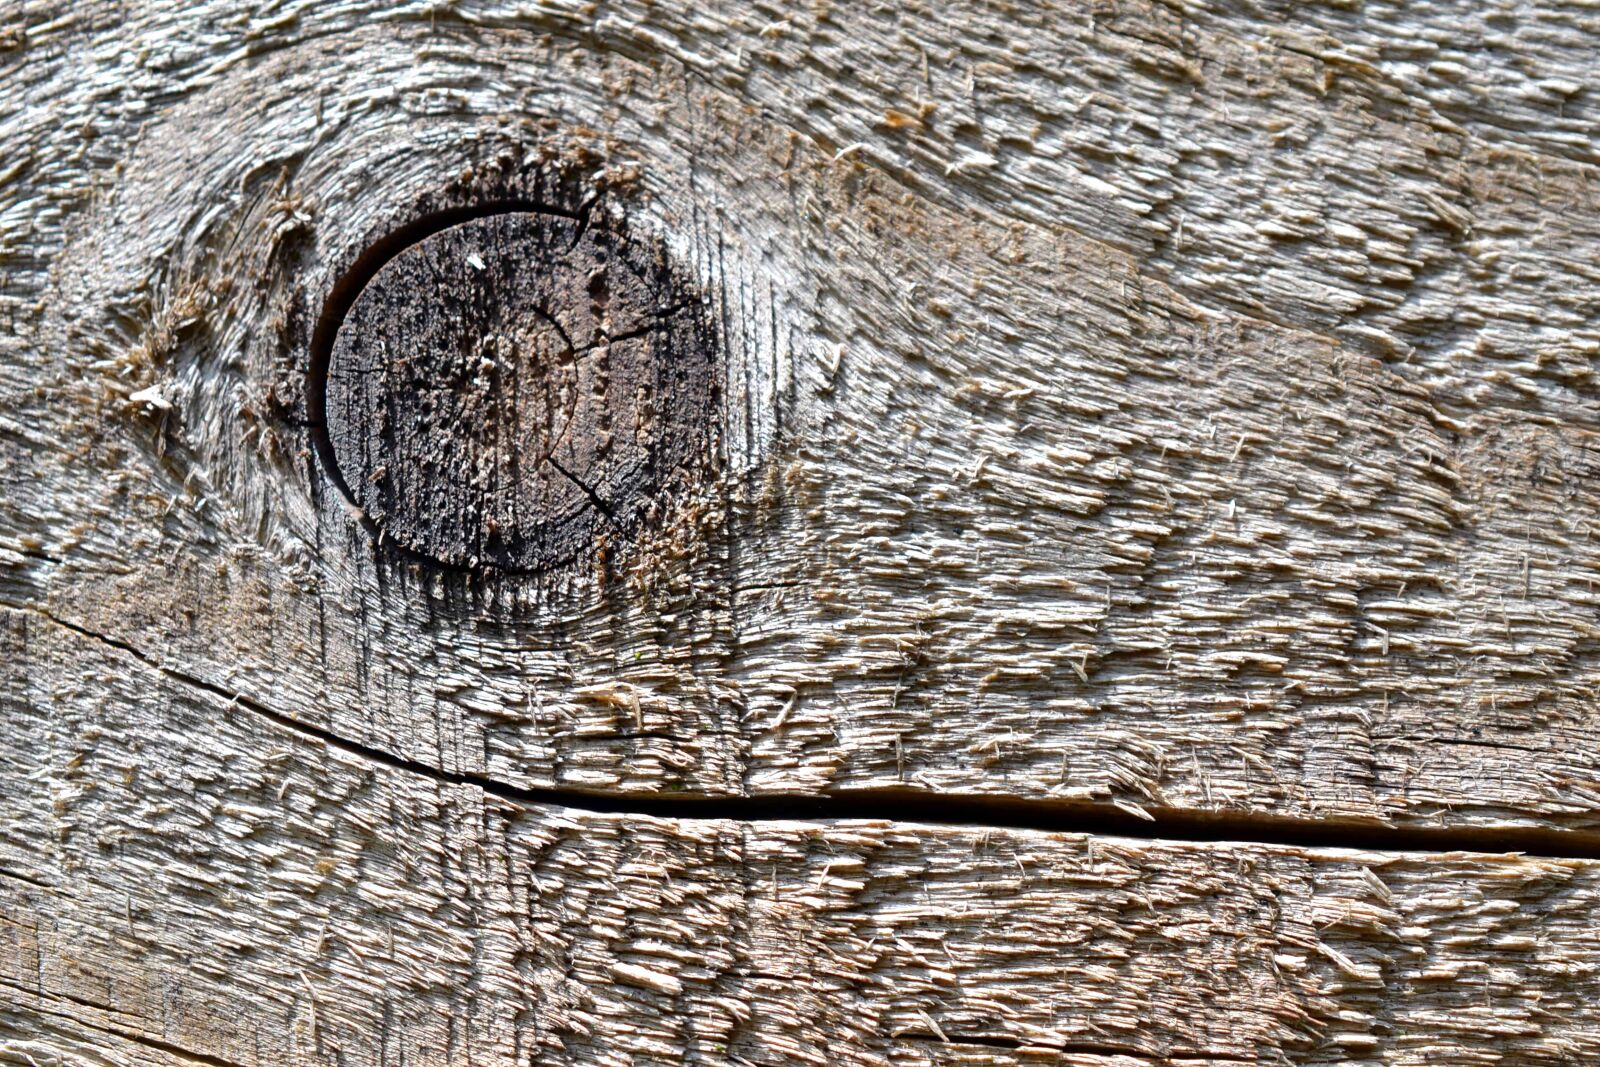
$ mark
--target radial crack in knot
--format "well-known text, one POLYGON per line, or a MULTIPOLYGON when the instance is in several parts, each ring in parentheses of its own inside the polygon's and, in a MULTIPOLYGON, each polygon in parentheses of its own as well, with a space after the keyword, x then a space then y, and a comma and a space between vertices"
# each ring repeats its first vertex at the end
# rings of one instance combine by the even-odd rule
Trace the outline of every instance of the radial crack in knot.
POLYGON ((700 300, 659 246, 629 238, 618 219, 597 212, 582 220, 551 213, 521 210, 482 215, 439 229, 404 247, 352 284, 359 287, 324 356, 322 406, 327 450, 338 484, 386 541, 446 566, 540 572, 581 557, 604 528, 632 531, 675 491, 683 473, 710 468, 718 399, 717 339, 700 300))

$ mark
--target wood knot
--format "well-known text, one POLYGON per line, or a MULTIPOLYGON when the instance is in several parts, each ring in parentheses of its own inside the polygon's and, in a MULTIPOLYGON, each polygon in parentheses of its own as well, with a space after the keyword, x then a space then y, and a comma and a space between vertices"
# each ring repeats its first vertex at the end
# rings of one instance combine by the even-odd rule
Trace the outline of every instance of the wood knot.
POLYGON ((660 247, 628 239, 619 220, 520 210, 469 218, 405 245, 369 273, 338 326, 326 359, 322 401, 326 441, 337 480, 383 538, 444 565, 536 572, 583 556, 608 527, 629 532, 683 485, 685 475, 708 468, 715 447, 711 432, 717 406, 716 339, 702 305, 660 247))

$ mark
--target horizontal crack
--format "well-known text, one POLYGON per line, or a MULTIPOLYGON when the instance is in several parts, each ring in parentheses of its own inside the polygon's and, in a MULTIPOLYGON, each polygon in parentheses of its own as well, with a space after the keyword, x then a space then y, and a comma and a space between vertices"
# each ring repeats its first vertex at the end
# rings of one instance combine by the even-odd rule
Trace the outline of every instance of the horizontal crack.
POLYGON ((96 1033, 116 1037, 165 1054, 172 1058, 210 1067, 244 1067, 237 1062, 194 1050, 153 1037, 139 1030, 100 1021, 93 1021, 75 1012, 52 1010, 37 1001, 48 1001, 76 1003, 100 1010, 107 1010, 91 1002, 49 991, 19 986, 0 979, 0 986, 23 990, 38 999, 30 1006, 32 1011, 70 1022, 96 1033))
POLYGON ((1160 1056, 1128 1046, 1076 1041, 1060 1043, 1022 1040, 1011 1036, 967 1034, 956 1032, 934 1033, 922 1031, 911 1031, 895 1035, 904 1039, 922 1042, 951 1045, 1051 1053, 1062 1055, 1113 1057, 1119 1056, 1154 1061, 1171 1062, 1168 1057, 1160 1056))
POLYGON ((519 788, 481 774, 452 772, 353 741, 270 708, 256 700, 154 660, 130 644, 60 618, 35 606, 32 610, 61 627, 124 652, 170 678, 244 708, 282 728, 375 763, 445 783, 474 786, 491 795, 517 804, 556 806, 602 814, 630 814, 663 818, 717 819, 749 822, 851 820, 1113 836, 1139 839, 1267 845, 1301 848, 1340 848, 1379 852, 1446 852, 1515 853, 1555 858, 1600 860, 1600 831, 1544 827, 1445 827, 1389 824, 1375 819, 1345 818, 1313 819, 1257 812, 1149 807, 1143 819, 1110 804, 972 793, 931 793, 903 787, 855 788, 824 794, 773 793, 730 797, 692 793, 619 795, 569 787, 519 788))
POLYGON ((920 1031, 906 1031, 894 1036, 907 1040, 944 1044, 968 1045, 1016 1050, 1025 1046, 1025 1042, 1013 1038, 987 1035, 939 1034, 920 1031))
POLYGON ((32 885, 39 888, 48 889, 55 888, 51 883, 35 876, 16 871, 0 868, 0 879, 8 879, 32 885))

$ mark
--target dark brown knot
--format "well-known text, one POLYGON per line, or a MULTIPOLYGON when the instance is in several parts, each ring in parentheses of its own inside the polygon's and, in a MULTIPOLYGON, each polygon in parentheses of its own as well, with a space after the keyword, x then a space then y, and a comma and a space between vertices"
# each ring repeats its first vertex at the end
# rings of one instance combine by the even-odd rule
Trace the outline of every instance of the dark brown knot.
POLYGON ((606 528, 631 531, 683 483, 684 474, 710 468, 717 403, 717 343, 702 302, 659 245, 630 239, 616 220, 520 210, 468 218, 408 244, 373 270, 342 317, 326 357, 322 402, 327 446, 343 489, 384 539, 447 566, 536 572, 580 558, 606 528))

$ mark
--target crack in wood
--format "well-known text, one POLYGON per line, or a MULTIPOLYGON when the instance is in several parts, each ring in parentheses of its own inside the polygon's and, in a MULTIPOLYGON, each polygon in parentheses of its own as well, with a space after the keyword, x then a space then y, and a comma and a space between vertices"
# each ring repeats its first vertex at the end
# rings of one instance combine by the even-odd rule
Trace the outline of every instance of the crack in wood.
POLYGON ((616 518, 612 510, 595 491, 592 487, 567 468, 552 455, 546 458, 551 466, 585 494, 593 506, 603 514, 612 524, 616 524, 616 518))
MULTIPOLYGON (((95 1032, 124 1040, 151 1050, 207 1067, 245 1067, 241 1063, 165 1041, 139 1030, 111 1025, 85 1017, 81 1014, 62 1011, 53 1011, 36 1002, 31 1010, 79 1025, 95 1032)), ((111 1011, 107 1007, 56 991, 19 985, 0 977, 0 988, 17 989, 41 999, 80 1004, 102 1011, 111 1011)))
POLYGON ((977 793, 930 793, 911 788, 852 788, 825 794, 712 795, 703 793, 617 794, 564 786, 521 788, 478 773, 450 772, 347 738, 274 709, 256 699, 162 663, 127 642, 96 632, 32 604, 29 609, 57 626, 125 653, 173 680, 255 714, 285 730, 377 764, 444 783, 473 786, 507 802, 530 806, 556 806, 597 813, 618 813, 670 819, 730 820, 753 823, 776 821, 860 821, 1122 837, 1140 840, 1344 849, 1388 853, 1512 853, 1564 859, 1600 860, 1600 832, 1537 827, 1403 826, 1353 818, 1311 819, 1258 813, 1149 807, 1143 819, 1107 803, 1027 798, 977 793))
POLYGON ((1007 1036, 943 1031, 938 1033, 923 1031, 906 1031, 894 1035, 900 1039, 932 1044, 996 1049, 1060 1057, 1124 1058, 1166 1064, 1231 1064, 1239 1062, 1236 1056, 1225 1053, 1200 1050, 1190 1050, 1165 1054, 1148 1052, 1133 1046, 1082 1040, 1059 1042, 1043 1040, 1024 1040, 1007 1036))
POLYGON ((0 879, 7 879, 28 884, 43 889, 54 889, 53 884, 40 878, 17 871, 0 868, 0 879))
MULTIPOLYGON (((909 1031, 894 1035, 902 1039, 935 1044, 976 1047, 1052 1054, 1064 1056, 1128 1057, 1155 1062, 1171 1062, 1173 1057, 1154 1054, 1129 1046, 1077 1041, 1058 1043, 1039 1041, 1029 1041, 998 1035, 970 1034, 946 1031, 939 1033, 920 1031, 909 1031)), ((1206 1053, 1194 1053, 1195 1056, 1215 1058, 1206 1053)))

